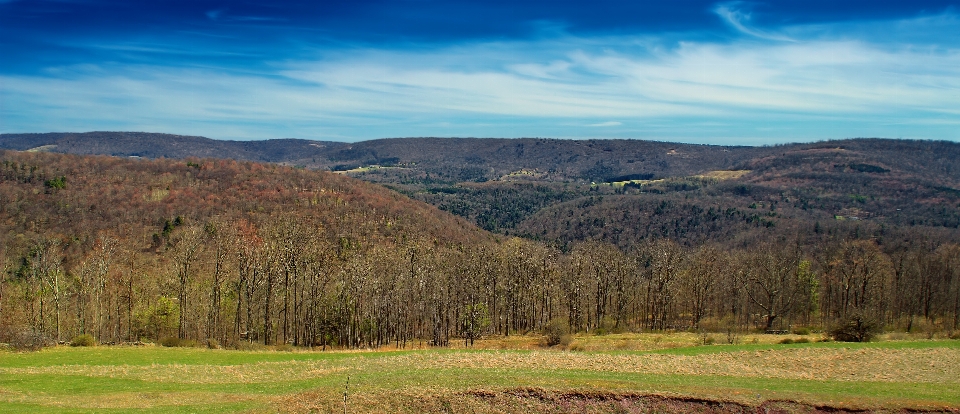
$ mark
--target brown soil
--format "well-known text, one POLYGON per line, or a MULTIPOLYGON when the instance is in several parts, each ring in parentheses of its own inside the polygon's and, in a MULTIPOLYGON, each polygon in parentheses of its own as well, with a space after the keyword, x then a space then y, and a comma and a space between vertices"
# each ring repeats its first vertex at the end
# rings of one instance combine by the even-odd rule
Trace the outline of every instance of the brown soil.
POLYGON ((518 413, 544 413, 549 414, 572 413, 612 413, 623 414, 656 413, 670 414, 677 413, 722 414, 781 414, 912 413, 939 413, 960 414, 958 409, 927 410, 919 409, 874 409, 866 410, 812 405, 794 401, 778 400, 766 400, 755 405, 734 401, 726 401, 666 395, 586 390, 557 391, 534 387, 523 387, 501 390, 475 390, 451 393, 438 390, 412 390, 406 392, 383 394, 373 398, 366 396, 354 396, 345 406, 342 397, 308 392, 280 401, 277 405, 282 412, 335 412, 366 413, 382 412, 411 413, 518 413))
POLYGON ((960 410, 927 411, 923 410, 855 410, 824 406, 815 406, 791 401, 769 400, 753 406, 733 401, 723 401, 686 397, 599 391, 568 391, 558 392, 535 388, 518 388, 499 392, 481 391, 472 391, 463 394, 488 403, 492 407, 505 407, 521 405, 523 400, 531 401, 541 409, 536 412, 555 413, 587 412, 592 413, 687 413, 720 414, 761 413, 769 414, 782 413, 861 413, 870 412, 893 413, 958 413, 960 410))

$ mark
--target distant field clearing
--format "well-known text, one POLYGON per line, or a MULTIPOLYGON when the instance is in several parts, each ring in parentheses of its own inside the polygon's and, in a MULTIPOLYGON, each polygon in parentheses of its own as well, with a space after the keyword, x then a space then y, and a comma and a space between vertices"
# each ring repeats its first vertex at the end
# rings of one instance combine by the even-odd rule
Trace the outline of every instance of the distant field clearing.
MULTIPOLYGON (((751 170, 718 170, 714 171, 710 171, 703 174, 686 177, 687 178, 714 180, 725 180, 738 179, 751 172, 751 170)), ((647 185, 666 181, 670 179, 638 180, 632 180, 611 182, 610 185, 617 187, 629 184, 647 185)))
POLYGON ((727 180, 740 178, 747 174, 751 172, 750 170, 719 170, 715 171, 711 171, 700 175, 694 176, 696 177, 717 179, 720 180, 727 180))

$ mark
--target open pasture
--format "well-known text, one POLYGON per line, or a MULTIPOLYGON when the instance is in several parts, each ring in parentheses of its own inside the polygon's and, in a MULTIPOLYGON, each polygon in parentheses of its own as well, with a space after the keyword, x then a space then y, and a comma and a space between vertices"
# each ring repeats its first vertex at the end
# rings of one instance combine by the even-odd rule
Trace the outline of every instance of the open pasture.
MULTIPOLYGON (((576 352, 547 349, 430 349, 379 351, 242 351, 150 346, 136 347, 51 348, 31 353, 0 352, 0 412, 344 412, 403 412, 624 412, 677 411, 740 412, 758 407, 781 409, 787 412, 810 412, 818 408, 843 409, 956 411, 960 406, 960 341, 889 341, 859 344, 839 343, 774 344, 772 338, 739 345, 683 346, 671 335, 640 334, 609 336, 614 349, 608 350, 593 337, 578 337, 587 350, 576 352), (621 343, 648 343, 635 351, 621 343)), ((481 343, 489 348, 507 343, 499 339, 481 343)), ((533 341, 531 337, 516 337, 516 344, 533 341)))

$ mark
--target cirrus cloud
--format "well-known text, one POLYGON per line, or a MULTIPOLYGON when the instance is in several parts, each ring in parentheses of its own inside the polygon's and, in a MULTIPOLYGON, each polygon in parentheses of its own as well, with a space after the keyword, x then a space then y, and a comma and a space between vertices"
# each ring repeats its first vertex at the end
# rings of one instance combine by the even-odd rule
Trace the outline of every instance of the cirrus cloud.
MULTIPOLYGON (((284 137, 349 140, 399 136, 541 136, 583 138, 645 138, 697 142, 747 144, 861 136, 959 139, 956 127, 960 122, 960 49, 958 40, 923 31, 960 31, 957 17, 949 13, 903 20, 787 26, 771 30, 751 29, 749 16, 729 2, 713 9, 746 36, 716 42, 679 34, 578 36, 561 32, 531 39, 473 42, 431 47, 351 47, 334 50, 309 48, 295 58, 267 62, 255 70, 205 66, 177 66, 155 61, 136 64, 114 63, 52 67, 39 74, 0 74, 0 132, 75 130, 146 130, 238 139, 284 137), (885 37, 891 24, 927 42, 898 43, 885 37)), ((109 51, 154 53, 155 45, 129 42, 107 45, 90 46, 109 51)))

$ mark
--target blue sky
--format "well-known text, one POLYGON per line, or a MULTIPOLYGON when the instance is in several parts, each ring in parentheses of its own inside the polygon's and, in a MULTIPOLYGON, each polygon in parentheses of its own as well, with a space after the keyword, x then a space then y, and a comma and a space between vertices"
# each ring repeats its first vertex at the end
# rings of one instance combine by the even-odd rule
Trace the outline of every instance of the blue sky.
POLYGON ((960 140, 960 7, 951 1, 665 1, 342 1, 258 1, 0 0, 0 132, 150 131, 233 139, 299 138, 344 141, 411 136, 602 138, 631 138, 717 144, 765 144, 856 137, 879 137, 960 140))

